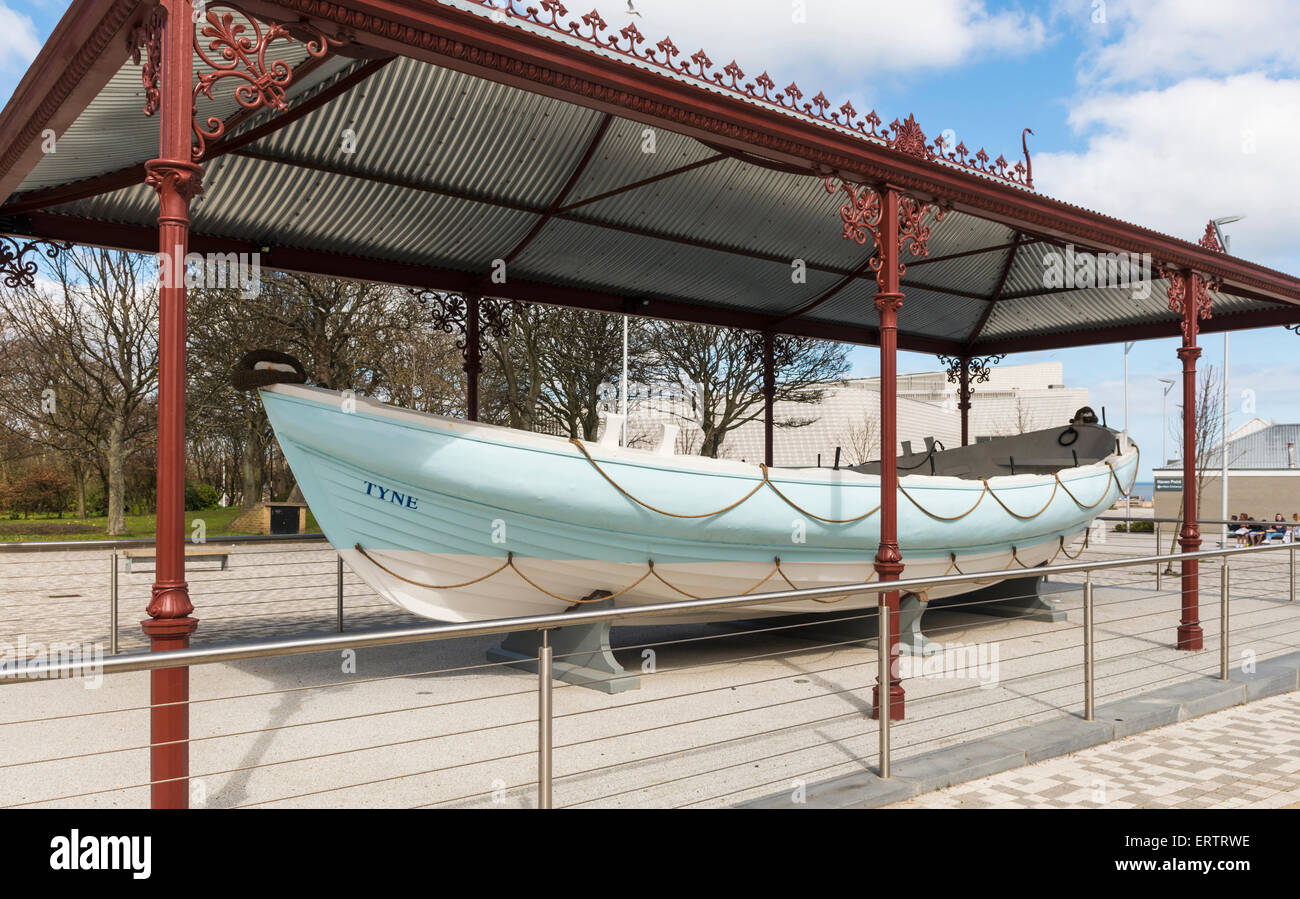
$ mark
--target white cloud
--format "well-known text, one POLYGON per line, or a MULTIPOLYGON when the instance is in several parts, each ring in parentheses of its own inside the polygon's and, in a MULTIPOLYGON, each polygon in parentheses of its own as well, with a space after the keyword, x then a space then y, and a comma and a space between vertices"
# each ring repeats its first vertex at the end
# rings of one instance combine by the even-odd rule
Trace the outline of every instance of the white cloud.
POLYGON ((33 21, 27 16, 17 12, 0 2, 0 70, 22 71, 38 53, 41 45, 33 21))
POLYGON ((794 78, 808 94, 820 88, 802 79, 819 75, 844 77, 855 83, 884 74, 952 67, 995 54, 1032 52, 1046 43, 1046 27, 1038 16, 1017 11, 990 11, 982 0, 913 0, 907 3, 877 0, 634 0, 643 18, 627 18, 620 4, 611 1, 607 19, 616 30, 631 20, 652 45, 667 34, 686 58, 702 47, 719 69, 735 58, 750 80, 766 69, 782 88, 794 78))
POLYGON ((1081 34, 1096 41, 1094 48, 1080 59, 1080 81, 1104 85, 1125 82, 1153 84, 1160 80, 1225 75, 1250 69, 1280 73, 1297 71, 1295 43, 1300 30, 1300 5, 1293 0, 1146 0, 1105 2, 1105 23, 1094 22, 1095 0, 1074 0, 1067 4, 1069 18, 1080 24, 1081 34))
POLYGON ((1300 143, 1300 79, 1276 79, 1259 72, 1220 79, 1191 78, 1165 88, 1131 93, 1104 93, 1082 101, 1071 110, 1069 124, 1087 138, 1086 150, 1075 153, 1041 153, 1034 156, 1035 186, 1046 194, 1187 239, 1198 239, 1210 217, 1241 213, 1248 218, 1231 226, 1234 254, 1293 273, 1300 273, 1300 259, 1293 236, 1300 232, 1300 167, 1295 164, 1295 152, 1300 143))

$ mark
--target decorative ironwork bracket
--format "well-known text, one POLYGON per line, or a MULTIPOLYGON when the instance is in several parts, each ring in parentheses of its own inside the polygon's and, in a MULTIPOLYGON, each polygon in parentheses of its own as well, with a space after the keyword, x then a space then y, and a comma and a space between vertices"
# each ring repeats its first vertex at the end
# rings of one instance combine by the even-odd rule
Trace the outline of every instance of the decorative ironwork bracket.
POLYGON ((295 70, 283 60, 267 60, 268 50, 277 41, 304 44, 309 58, 322 59, 351 39, 342 31, 329 35, 304 21, 289 25, 268 21, 264 23, 234 4, 224 0, 206 7, 205 22, 195 35, 194 48, 199 59, 212 70, 198 75, 193 89, 195 146, 191 149, 193 161, 202 161, 208 141, 219 139, 226 133, 226 123, 216 116, 208 116, 204 125, 198 122, 197 103, 200 94, 212 100, 214 86, 227 79, 235 79, 234 97, 242 109, 248 112, 267 107, 281 113, 288 108, 286 90, 294 82, 295 70), (245 21, 235 20, 236 13, 245 21))
MULTIPOLYGON (((1006 354, 998 354, 980 357, 968 357, 965 361, 967 369, 968 383, 985 383, 989 380, 991 373, 991 366, 998 364, 1006 358, 1006 354)), ((963 359, 959 357, 940 355, 939 360, 947 369, 947 382, 952 383, 960 382, 963 359)))
MULTIPOLYGON (((841 207, 840 214, 844 224, 842 237, 864 246, 870 240, 876 250, 869 262, 870 269, 875 272, 878 285, 883 289, 883 260, 881 252, 881 220, 883 205, 881 189, 863 183, 858 185, 842 180, 837 183, 833 177, 827 177, 824 182, 825 190, 832 195, 842 190, 848 195, 848 201, 841 207)), ((931 212, 935 223, 942 222, 947 212, 938 204, 926 203, 907 193, 899 191, 898 196, 898 238, 896 250, 899 278, 907 271, 902 258, 904 249, 913 257, 929 256, 928 243, 931 236, 931 226, 926 220, 926 212, 931 212)))
MULTIPOLYGON (((199 163, 205 155, 208 142, 225 136, 227 123, 213 115, 200 123, 196 105, 200 94, 212 100, 214 87, 226 79, 236 79, 234 97, 245 112, 267 107, 281 113, 288 108, 286 90, 294 82, 296 71, 284 60, 268 59, 268 52, 275 42, 303 43, 310 58, 321 59, 351 40, 343 31, 330 35, 304 21, 288 24, 260 20, 233 3, 222 0, 203 7, 204 17, 194 33, 193 48, 202 63, 212 70, 198 74, 192 89, 192 107, 194 142, 190 158, 199 163)), ((166 9, 155 5, 127 36, 134 63, 142 66, 141 77, 145 90, 144 114, 151 117, 161 105, 161 61, 166 9)))
MULTIPOLYGON (((456 347, 464 354, 468 355, 469 305, 468 298, 461 294, 413 288, 408 288, 406 293, 430 309, 431 315, 430 321, 435 328, 456 337, 456 347)), ((485 333, 502 340, 508 333, 511 325, 511 316, 516 312, 517 302, 482 297, 479 301, 479 326, 480 342, 485 333)), ((481 353, 481 346, 474 349, 481 353)))
POLYGON ((1190 341, 1195 337, 1194 331, 1198 330, 1195 323, 1211 317, 1211 299, 1210 294, 1221 289, 1222 279, 1208 277, 1197 272, 1188 272, 1165 265, 1158 265, 1157 270, 1161 277, 1168 281, 1167 293, 1169 309, 1180 317, 1182 334, 1185 341, 1190 341), (1187 305, 1190 301, 1195 312, 1194 321, 1187 315, 1187 305))
POLYGON ((33 288, 38 270, 37 257, 25 258, 38 250, 50 259, 56 259, 59 253, 71 250, 71 243, 38 238, 21 242, 17 239, 6 235, 0 235, 0 280, 8 289, 33 288))
MULTIPOLYGON (((813 342, 813 338, 776 334, 773 338, 773 369, 778 370, 791 366, 805 346, 813 342)), ((746 365, 757 365, 762 362, 764 355, 765 332, 757 331, 744 331, 740 349, 741 357, 746 365)))
POLYGON ((162 37, 167 15, 164 6, 156 5, 149 11, 141 22, 130 30, 127 38, 133 61, 136 65, 142 65, 141 78, 145 91, 144 115, 151 116, 159 109, 161 98, 161 78, 162 37))

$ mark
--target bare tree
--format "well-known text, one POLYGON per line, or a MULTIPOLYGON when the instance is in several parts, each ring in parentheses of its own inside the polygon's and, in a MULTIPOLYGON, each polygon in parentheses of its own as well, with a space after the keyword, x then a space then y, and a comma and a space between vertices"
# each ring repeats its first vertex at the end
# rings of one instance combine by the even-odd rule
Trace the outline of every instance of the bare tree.
MULTIPOLYGON (((757 335, 741 331, 683 323, 657 322, 650 328, 646 360, 640 373, 647 383, 667 386, 669 391, 693 397, 694 422, 702 432, 700 454, 710 454, 734 428, 762 418, 764 412, 763 371, 756 349, 757 335)), ((821 402, 828 384, 842 379, 848 370, 847 351, 843 346, 826 341, 780 336, 774 341, 775 401, 811 405, 821 402)), ((787 428, 805 426, 814 419, 789 416, 775 424, 787 428)))
POLYGON ((1025 434, 1032 429, 1033 419, 1033 413, 1023 395, 1016 393, 1014 397, 1014 404, 1010 417, 1009 424, 1003 428, 1003 436, 1016 436, 1025 434))
MULTIPOLYGON (((623 316, 578 310, 552 309, 546 315, 547 325, 539 369, 542 385, 537 397, 541 409, 565 425, 571 436, 593 441, 598 437, 602 394, 621 379, 623 316)), ((647 324, 643 319, 629 320, 629 363, 634 371, 639 367, 644 345, 642 336, 647 324)))
POLYGON ((286 496, 292 489, 291 474, 276 452, 274 438, 257 395, 237 392, 229 384, 230 367, 247 351, 266 346, 288 352, 300 359, 314 384, 341 390, 348 389, 411 408, 445 414, 463 409, 463 371, 452 336, 436 330, 406 293, 384 285, 288 273, 264 272, 257 297, 245 300, 236 288, 203 288, 190 291, 190 441, 193 460, 238 473, 236 494, 245 510, 260 502, 262 484, 270 484, 273 496, 286 496))
POLYGON ((878 457, 878 429, 876 420, 865 411, 857 424, 850 423, 841 434, 841 442, 847 449, 849 465, 862 465, 878 457))
MULTIPOLYGON (((1222 440, 1223 423, 1222 382, 1221 372, 1212 365, 1206 365, 1198 374, 1195 396, 1194 444, 1196 465, 1195 487, 1199 510, 1204 494, 1204 487, 1209 475, 1218 473, 1216 469, 1211 467, 1215 450, 1222 440)), ((1182 425, 1181 408, 1174 424, 1176 428, 1175 443, 1180 459, 1185 458, 1185 438, 1182 425)), ((1185 491, 1180 494, 1178 517, 1182 518, 1185 507, 1185 491)), ((1177 528, 1170 543, 1170 552, 1176 551, 1178 534, 1177 528)), ((1223 451, 1230 452, 1230 448, 1225 446, 1223 451)))
POLYGON ((142 439, 154 433, 154 424, 147 412, 157 384, 157 299, 153 260, 148 257, 100 249, 80 248, 58 255, 50 265, 53 281, 15 290, 6 303, 5 328, 24 349, 6 364, 7 379, 28 385, 19 395, 27 405, 25 414, 33 433, 46 435, 46 442, 68 456, 78 481, 84 481, 83 461, 102 460, 107 496, 107 534, 125 533, 125 460, 142 439))

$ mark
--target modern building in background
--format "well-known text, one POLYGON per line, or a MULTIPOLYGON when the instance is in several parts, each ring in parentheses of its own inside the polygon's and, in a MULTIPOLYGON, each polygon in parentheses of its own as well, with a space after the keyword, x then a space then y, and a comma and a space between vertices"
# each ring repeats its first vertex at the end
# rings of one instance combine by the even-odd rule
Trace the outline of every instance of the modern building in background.
MULTIPOLYGON (((1300 512, 1300 470, 1297 446, 1300 442, 1300 424, 1280 424, 1255 418, 1233 431, 1228 440, 1228 515, 1245 514, 1259 521, 1271 520, 1280 512, 1289 521, 1300 512)), ((1153 470, 1155 481, 1155 516, 1160 517, 1178 517, 1181 507, 1182 473, 1181 462, 1171 461, 1153 470)), ((1220 445, 1210 449, 1200 478, 1198 508, 1201 518, 1218 518, 1222 510, 1220 445)))
MULTIPOLYGON (((839 447, 842 465, 853 465, 879 458, 879 379, 865 377, 827 385, 821 403, 776 402, 775 409, 774 465, 789 467, 831 466, 839 447)), ((1064 387, 1061 362, 992 366, 987 382, 973 384, 970 432, 972 442, 1066 424, 1080 407, 1088 405, 1088 389, 1064 387)), ((898 375, 898 453, 904 452, 908 443, 914 451, 923 450, 929 437, 949 448, 961 445, 957 385, 949 382, 945 371, 898 375)), ((679 427, 678 452, 700 452, 702 439, 690 398, 664 396, 636 397, 629 403, 629 444, 652 447, 660 442, 665 424, 679 427)), ((728 433, 717 450, 720 457, 756 461, 763 459, 763 428, 760 405, 756 409, 757 418, 728 433)))

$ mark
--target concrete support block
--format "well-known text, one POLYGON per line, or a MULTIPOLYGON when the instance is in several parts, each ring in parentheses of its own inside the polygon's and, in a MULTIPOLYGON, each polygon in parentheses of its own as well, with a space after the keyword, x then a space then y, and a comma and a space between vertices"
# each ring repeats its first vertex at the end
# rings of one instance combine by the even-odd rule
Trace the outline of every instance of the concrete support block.
MULTIPOLYGON (((552 671, 555 679, 607 693, 614 694, 639 688, 639 677, 628 673, 614 657, 610 644, 610 622, 551 629, 547 634, 553 655, 552 671)), ((490 661, 505 661, 522 670, 536 672, 540 635, 536 630, 508 633, 500 646, 488 650, 487 657, 490 661)), ((612 603, 584 603, 583 609, 607 607, 612 603)))

